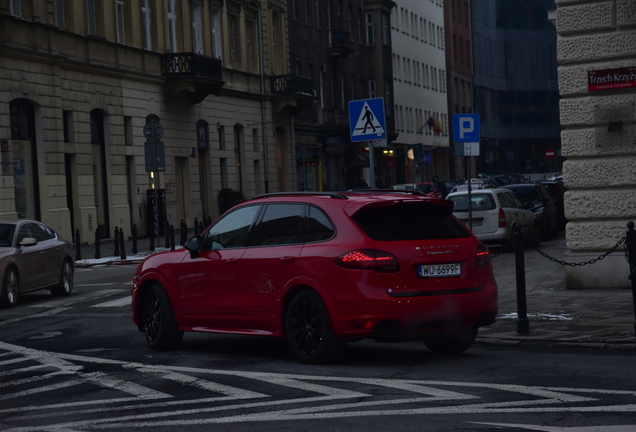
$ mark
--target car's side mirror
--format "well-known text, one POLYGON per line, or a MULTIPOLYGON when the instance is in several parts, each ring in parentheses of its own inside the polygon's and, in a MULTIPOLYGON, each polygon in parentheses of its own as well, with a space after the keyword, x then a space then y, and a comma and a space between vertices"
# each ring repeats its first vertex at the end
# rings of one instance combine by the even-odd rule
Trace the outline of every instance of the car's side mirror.
POLYGON ((37 244, 37 240, 34 238, 30 237, 26 237, 19 243, 21 247, 22 246, 33 246, 37 244))
POLYGON ((196 258, 199 254, 202 248, 203 244, 203 238, 199 235, 197 235, 189 239, 185 246, 188 251, 190 251, 190 255, 192 259, 196 258))

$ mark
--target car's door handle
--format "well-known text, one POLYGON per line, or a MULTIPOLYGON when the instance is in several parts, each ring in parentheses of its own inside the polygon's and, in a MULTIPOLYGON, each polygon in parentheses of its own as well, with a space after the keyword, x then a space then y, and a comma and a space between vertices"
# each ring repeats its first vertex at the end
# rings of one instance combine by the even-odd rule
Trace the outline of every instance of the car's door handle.
POLYGON ((294 260, 294 257, 292 256, 284 256, 286 257, 281 257, 281 261, 286 262, 290 262, 294 260))
POLYGON ((236 264, 240 261, 239 260, 238 258, 230 258, 225 261, 229 264, 236 264))

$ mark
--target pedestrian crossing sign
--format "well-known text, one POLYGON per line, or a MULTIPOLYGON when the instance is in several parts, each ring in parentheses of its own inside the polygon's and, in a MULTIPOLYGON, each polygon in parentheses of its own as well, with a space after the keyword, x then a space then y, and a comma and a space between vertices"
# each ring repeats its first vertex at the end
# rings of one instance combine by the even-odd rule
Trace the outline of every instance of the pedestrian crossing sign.
POLYGON ((372 98, 374 99, 356 100, 349 102, 349 118, 351 137, 352 142, 366 141, 386 138, 386 124, 383 98, 372 98))

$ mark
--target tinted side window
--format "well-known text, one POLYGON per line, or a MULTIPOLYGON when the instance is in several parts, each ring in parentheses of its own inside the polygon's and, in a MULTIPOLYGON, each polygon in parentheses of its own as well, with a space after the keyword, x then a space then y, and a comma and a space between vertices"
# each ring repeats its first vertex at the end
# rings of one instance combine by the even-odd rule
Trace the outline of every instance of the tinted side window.
POLYGON ((56 235, 48 228, 40 224, 32 224, 33 232, 34 236, 38 242, 54 239, 56 235))
POLYGON ((335 230, 330 220, 324 212, 316 207, 310 206, 307 221, 307 235, 305 241, 308 242, 315 242, 329 239, 334 236, 335 230))
POLYGON ((514 193, 511 193, 510 195, 515 202, 517 207, 523 209, 527 208, 526 207, 522 200, 514 193))
POLYGON ((505 193, 499 193, 498 192, 497 197, 500 203, 501 207, 506 208, 513 208, 515 207, 514 202, 510 202, 508 195, 505 193))
POLYGON ((19 244, 24 238, 33 238, 34 236, 32 227, 30 223, 25 223, 20 227, 17 240, 19 244))
POLYGON ((255 233, 251 245, 258 246, 266 246, 290 244, 302 243, 302 228, 303 204, 269 204, 266 208, 262 219, 255 228, 255 233))
POLYGON ((215 250, 227 248, 236 248, 245 247, 249 230, 260 207, 255 205, 240 208, 231 212, 220 220, 207 232, 203 249, 206 250, 215 250))
POLYGON ((378 241, 397 241, 462 238, 469 237, 471 232, 452 215, 452 209, 445 206, 426 203, 405 203, 386 207, 380 207, 363 209, 354 215, 353 219, 364 232, 372 239, 378 241))

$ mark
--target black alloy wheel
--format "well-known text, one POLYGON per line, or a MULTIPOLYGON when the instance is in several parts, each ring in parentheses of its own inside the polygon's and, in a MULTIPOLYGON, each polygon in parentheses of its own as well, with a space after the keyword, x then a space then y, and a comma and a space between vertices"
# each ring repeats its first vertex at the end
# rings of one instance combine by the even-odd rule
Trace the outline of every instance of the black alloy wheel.
POLYGON ((64 262, 61 271, 60 281, 55 287, 51 288, 51 293, 55 296, 68 296, 72 293, 73 289, 74 272, 72 262, 67 258, 64 262))
POLYGON ((183 332, 178 329, 175 316, 168 296, 163 287, 158 284, 153 284, 148 290, 145 295, 143 303, 143 315, 144 333, 147 343, 152 349, 161 350, 169 350, 178 348, 183 338, 183 332))
POLYGON ((346 346, 346 342, 337 336, 333 329, 327 308, 320 296, 316 292, 309 290, 303 290, 294 297, 289 306, 286 317, 286 333, 289 346, 294 356, 304 363, 322 364, 336 361, 341 357, 346 346))
POLYGON ((14 267, 9 267, 6 271, 3 280, 2 290, 0 294, 0 306, 6 308, 10 308, 14 307, 17 303, 19 292, 19 277, 17 271, 14 267))

